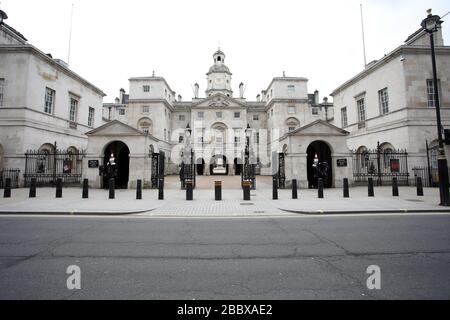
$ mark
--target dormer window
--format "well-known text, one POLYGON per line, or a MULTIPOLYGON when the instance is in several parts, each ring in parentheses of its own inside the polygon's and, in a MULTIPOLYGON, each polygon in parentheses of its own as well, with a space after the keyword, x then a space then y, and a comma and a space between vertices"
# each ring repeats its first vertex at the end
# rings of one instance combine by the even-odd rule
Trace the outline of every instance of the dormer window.
POLYGON ((220 55, 217 59, 218 62, 221 62, 221 58, 220 55))

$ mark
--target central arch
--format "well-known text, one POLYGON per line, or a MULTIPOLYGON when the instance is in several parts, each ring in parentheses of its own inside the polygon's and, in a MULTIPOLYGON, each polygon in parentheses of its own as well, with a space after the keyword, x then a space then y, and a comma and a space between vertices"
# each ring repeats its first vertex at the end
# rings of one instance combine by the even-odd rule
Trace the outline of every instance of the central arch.
POLYGON ((205 165, 205 160, 202 158, 198 158, 196 162, 196 171, 199 176, 203 176, 205 172, 204 173, 205 165))
POLYGON ((318 177, 313 165, 316 154, 319 162, 322 166, 327 166, 327 177, 323 180, 325 188, 331 188, 333 184, 332 156, 332 151, 330 147, 326 142, 322 141, 314 141, 308 146, 307 151, 307 172, 308 182, 309 188, 316 188, 318 185, 318 177))
MULTIPOLYGON (((128 189, 129 173, 130 151, 127 145, 121 141, 115 141, 110 143, 105 147, 104 152, 104 167, 106 170, 111 155, 114 156, 117 169, 117 175, 115 183, 116 188, 121 189, 128 189)), ((108 188, 108 176, 104 174, 103 179, 103 184, 104 188, 108 188)))
POLYGON ((225 155, 215 155, 211 158, 210 165, 210 174, 213 175, 228 175, 229 171, 229 166, 227 162, 227 159, 225 155))

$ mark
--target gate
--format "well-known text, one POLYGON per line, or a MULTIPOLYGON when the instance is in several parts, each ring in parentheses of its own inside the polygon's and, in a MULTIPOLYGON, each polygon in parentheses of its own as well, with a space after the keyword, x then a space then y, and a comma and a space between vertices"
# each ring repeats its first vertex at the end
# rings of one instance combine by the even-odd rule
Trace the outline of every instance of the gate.
POLYGON ((196 186, 196 173, 195 158, 193 150, 191 150, 185 149, 187 150, 183 150, 182 158, 183 158, 181 165, 180 171, 180 175, 181 189, 185 190, 186 186, 186 180, 191 180, 193 184, 192 184, 194 189, 196 186))
POLYGON ((53 149, 52 151, 44 150, 40 150, 34 151, 30 150, 25 153, 25 166, 24 181, 25 187, 29 187, 31 183, 31 179, 35 177, 38 186, 55 186, 57 179, 62 179, 64 185, 69 185, 71 184, 76 185, 81 183, 82 173, 82 162, 85 155, 84 151, 72 151, 53 149))
POLYGON ((286 180, 285 171, 285 154, 283 153, 279 153, 278 155, 279 159, 278 164, 279 164, 279 168, 278 173, 279 171, 278 180, 278 185, 279 189, 284 189, 286 188, 285 184, 286 180))
POLYGON ((164 152, 160 151, 160 153, 152 153, 151 156, 151 189, 155 189, 159 188, 159 182, 162 178, 162 183, 164 183, 165 156, 164 152))
POLYGON ((19 186, 19 181, 20 169, 4 169, 0 171, 0 189, 4 188, 7 177, 11 179, 11 188, 18 188, 19 186))
POLYGON ((381 150, 379 143, 376 150, 353 151, 353 179, 355 184, 360 185, 366 185, 368 182, 368 178, 373 178, 373 181, 379 186, 392 184, 392 179, 396 177, 399 185, 409 186, 408 154, 405 150, 381 150))

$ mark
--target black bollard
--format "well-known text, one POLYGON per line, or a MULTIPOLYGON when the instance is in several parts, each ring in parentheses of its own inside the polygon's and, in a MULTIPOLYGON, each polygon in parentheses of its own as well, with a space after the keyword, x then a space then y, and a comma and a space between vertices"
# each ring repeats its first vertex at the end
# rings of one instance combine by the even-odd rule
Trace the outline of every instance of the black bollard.
POLYGON ((109 199, 115 199, 115 179, 113 178, 112 177, 109 181, 109 199))
POLYGON ((222 199, 222 182, 220 181, 215 181, 215 200, 217 201, 221 201, 222 199))
POLYGON ((423 183, 422 179, 421 177, 417 177, 416 179, 417 191, 417 196, 422 197, 424 196, 423 183))
POLYGON ((273 176, 273 200, 278 200, 278 181, 276 176, 273 176))
POLYGON ((250 201, 251 199, 250 191, 251 187, 251 181, 244 181, 243 184, 243 200, 246 201, 250 201))
POLYGON ((164 179, 162 178, 159 179, 158 188, 158 200, 164 200, 164 179))
POLYGON ((5 179, 4 194, 4 198, 11 198, 11 178, 7 178, 5 179))
POLYGON ((298 199, 298 188, 297 181, 298 180, 294 179, 292 181, 292 199, 298 199))
POLYGON ((186 200, 189 201, 193 201, 193 184, 192 180, 186 180, 186 200))
POLYGON ((32 178, 30 184, 29 194, 29 198, 36 198, 36 189, 37 183, 36 178, 32 178))
POLYGON ((374 189, 373 178, 368 178, 368 195, 369 197, 373 197, 375 196, 374 193, 374 189))
POLYGON ((88 199, 89 197, 89 183, 88 179, 84 179, 83 181, 82 198, 83 199, 88 199))
POLYGON ((393 197, 399 197, 399 193, 398 182, 397 177, 393 177, 392 184, 392 191, 393 197))
POLYGON ((136 194, 136 198, 137 200, 141 200, 142 198, 142 180, 138 179, 137 182, 136 194))
POLYGON ((61 178, 57 178, 56 185, 56 198, 62 198, 62 180, 61 178))
POLYGON ((349 192, 349 185, 348 178, 344 178, 343 183, 343 196, 344 198, 348 198, 350 197, 349 192))
POLYGON ((324 179, 320 178, 318 180, 318 197, 319 199, 323 199, 324 197, 324 185, 323 180, 324 179))

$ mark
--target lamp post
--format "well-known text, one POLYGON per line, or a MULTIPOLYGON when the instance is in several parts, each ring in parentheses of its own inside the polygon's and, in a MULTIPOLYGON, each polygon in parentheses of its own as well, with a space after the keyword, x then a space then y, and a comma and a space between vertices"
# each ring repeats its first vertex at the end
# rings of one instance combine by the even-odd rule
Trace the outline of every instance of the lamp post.
POLYGON ((4 11, 0 10, 0 25, 4 23, 2 22, 7 19, 8 19, 8 17, 6 13, 4 11))
POLYGON ((431 52, 432 62, 435 103, 439 146, 438 159, 439 182, 440 188, 440 206, 450 206, 449 181, 448 166, 444 148, 444 143, 442 135, 442 127, 440 110, 440 106, 438 84, 436 62, 434 39, 434 33, 437 32, 443 22, 438 15, 432 15, 432 10, 429 8, 427 18, 422 21, 421 26, 430 36, 431 52))

